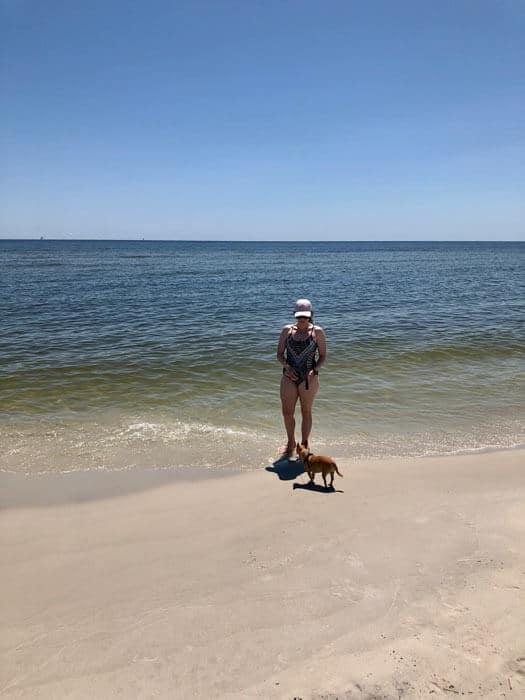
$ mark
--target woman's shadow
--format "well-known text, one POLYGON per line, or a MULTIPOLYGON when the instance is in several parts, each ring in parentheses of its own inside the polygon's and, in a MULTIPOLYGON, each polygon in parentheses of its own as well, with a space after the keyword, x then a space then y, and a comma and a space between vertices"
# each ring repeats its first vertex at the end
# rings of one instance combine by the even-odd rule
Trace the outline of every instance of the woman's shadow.
POLYGON ((302 461, 298 459, 296 460, 290 460, 287 456, 282 456, 273 462, 271 466, 266 467, 266 471, 272 472, 277 474, 280 480, 284 480, 285 481, 294 479, 301 474, 304 473, 304 467, 302 461))
MULTIPOLYGON (((301 460, 291 460, 284 456, 275 461, 271 466, 266 467, 266 471, 277 474, 279 479, 285 481, 296 479, 297 477, 305 472, 303 464, 301 460)), ((313 483, 309 482, 305 484, 295 482, 292 489, 301 489, 323 493, 345 493, 341 490, 337 490, 332 486, 326 487, 313 483)))

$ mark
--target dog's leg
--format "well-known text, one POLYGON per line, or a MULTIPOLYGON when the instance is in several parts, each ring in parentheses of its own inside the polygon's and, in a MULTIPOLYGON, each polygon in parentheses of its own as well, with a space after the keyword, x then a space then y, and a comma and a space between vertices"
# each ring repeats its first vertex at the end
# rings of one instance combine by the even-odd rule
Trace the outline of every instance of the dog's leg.
POLYGON ((327 489, 328 488, 326 479, 326 475, 324 471, 323 471, 322 475, 324 483, 325 489, 327 489))
POLYGON ((334 478, 334 473, 332 470, 331 475, 330 489, 331 488, 333 488, 334 478))

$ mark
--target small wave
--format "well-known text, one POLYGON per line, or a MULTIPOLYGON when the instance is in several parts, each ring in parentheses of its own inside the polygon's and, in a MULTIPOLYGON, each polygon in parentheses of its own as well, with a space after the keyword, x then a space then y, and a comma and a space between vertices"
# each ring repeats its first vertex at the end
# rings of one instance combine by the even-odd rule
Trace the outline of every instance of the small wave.
POLYGON ((135 437, 149 437, 173 439, 182 438, 186 439, 193 434, 201 434, 224 435, 234 437, 252 438, 256 439, 264 436, 254 432, 207 424, 178 421, 172 424, 155 423, 143 422, 131 424, 120 434, 135 437))
POLYGON ((490 453, 504 451, 525 449, 525 443, 520 441, 515 443, 511 442, 503 444, 491 444, 474 447, 461 447, 454 450, 445 451, 433 450, 426 450, 421 453, 421 457, 438 457, 490 453))
MULTIPOLYGON (((187 467, 204 467, 214 470, 233 468, 241 470, 257 469, 276 454, 285 437, 283 429, 277 421, 263 419, 243 425, 239 419, 224 423, 208 421, 193 417, 159 413, 137 412, 130 414, 89 415, 59 422, 28 421, 24 423, 8 423, 0 432, 0 440, 4 446, 3 472, 35 474, 145 469, 183 469, 187 467)), ((405 423, 393 424, 376 420, 333 421, 320 414, 311 441, 315 451, 351 461, 401 459, 448 456, 525 448, 525 438, 522 422, 509 417, 462 425, 437 421, 431 430, 425 421, 411 427, 405 423)))

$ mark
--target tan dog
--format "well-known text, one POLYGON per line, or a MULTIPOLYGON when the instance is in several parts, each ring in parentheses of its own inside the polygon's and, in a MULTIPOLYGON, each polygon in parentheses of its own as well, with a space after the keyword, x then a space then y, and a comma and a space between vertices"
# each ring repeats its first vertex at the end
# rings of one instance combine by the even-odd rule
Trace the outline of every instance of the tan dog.
POLYGON ((335 462, 331 457, 315 455, 306 447, 302 443, 297 443, 296 450, 312 483, 314 483, 314 475, 317 473, 322 473, 325 488, 328 488, 326 477, 329 473, 331 477, 330 487, 333 487, 334 473, 337 473, 341 478, 343 475, 339 471, 335 462))

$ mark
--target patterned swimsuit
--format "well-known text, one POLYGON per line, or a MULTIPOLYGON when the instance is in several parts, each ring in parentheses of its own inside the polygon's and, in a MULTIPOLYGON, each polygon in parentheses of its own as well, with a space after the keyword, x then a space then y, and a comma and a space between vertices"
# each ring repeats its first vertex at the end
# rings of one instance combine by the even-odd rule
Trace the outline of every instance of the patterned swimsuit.
MULTIPOLYGON (((304 381, 307 390, 309 389, 308 372, 316 367, 316 353, 318 346, 315 336, 315 330, 313 327, 309 332, 308 337, 304 340, 296 340, 292 338, 292 334, 296 327, 292 327, 289 332, 286 342, 286 361, 295 371, 299 378, 293 381, 298 385, 304 381)), ((283 367, 283 375, 287 369, 283 367)))

